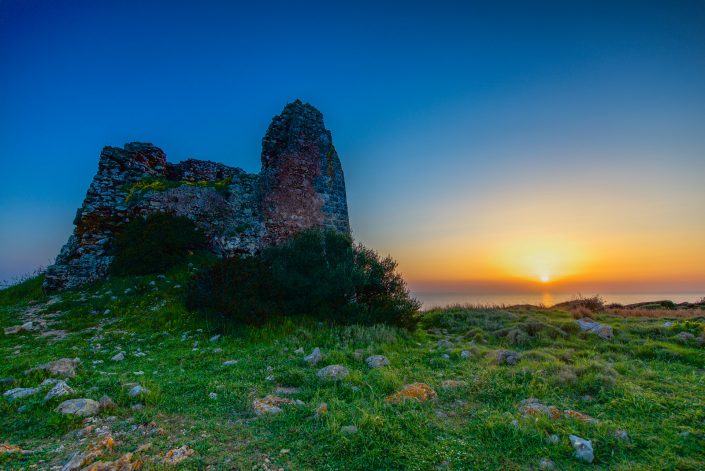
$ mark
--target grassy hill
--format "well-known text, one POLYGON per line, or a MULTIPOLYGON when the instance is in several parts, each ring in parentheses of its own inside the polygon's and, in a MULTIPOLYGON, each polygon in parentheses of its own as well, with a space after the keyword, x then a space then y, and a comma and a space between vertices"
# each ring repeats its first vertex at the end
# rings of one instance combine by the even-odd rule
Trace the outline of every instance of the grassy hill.
POLYGON ((83 289, 46 297, 40 291, 40 277, 0 292, 0 327, 7 328, 31 321, 21 332, 0 335, 0 391, 37 387, 52 374, 44 370, 27 371, 54 360, 79 358, 74 377, 62 378, 74 392, 44 402, 51 383, 20 399, 0 398, 0 444, 1 469, 60 469, 72 459, 77 470, 96 462, 122 461, 104 469, 297 469, 547 469, 704 469, 705 463, 705 352, 701 339, 704 319, 626 317, 602 313, 591 316, 615 330, 611 341, 581 330, 570 312, 526 307, 505 309, 451 308, 427 312, 415 333, 384 326, 331 326, 302 319, 289 319, 259 327, 227 326, 185 310, 184 295, 189 272, 186 268, 163 277, 117 278, 83 289), (98 399, 110 397, 95 416, 84 418, 55 411, 66 398, 98 399), (388 399, 411 383, 426 383, 436 394, 429 401, 388 399), (569 434, 593 441, 594 461, 590 465, 575 457, 569 434), (350 375, 335 382, 317 377, 320 368, 334 364, 346 366, 350 375), (365 360, 372 355, 384 355, 388 365, 370 369, 365 360), (502 363, 501 349, 519 353, 516 364, 502 363), (303 359, 318 346, 323 359, 313 366, 303 359), (277 413, 256 413, 273 405, 282 410, 277 413))

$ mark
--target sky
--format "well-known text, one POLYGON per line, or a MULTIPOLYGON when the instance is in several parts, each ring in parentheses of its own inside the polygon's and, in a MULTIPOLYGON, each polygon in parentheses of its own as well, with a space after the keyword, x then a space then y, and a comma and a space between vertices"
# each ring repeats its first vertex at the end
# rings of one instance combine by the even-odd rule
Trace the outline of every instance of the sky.
POLYGON ((253 172, 259 171, 261 141, 270 119, 297 97, 322 110, 344 167, 351 223, 356 240, 398 260, 400 269, 414 290, 518 290, 548 284, 557 290, 645 290, 705 292, 705 1, 562 1, 248 2, 0 0, 0 279, 9 279, 50 263, 72 231, 72 219, 95 172, 101 147, 140 140, 161 146, 172 163, 191 157, 218 161, 253 172))

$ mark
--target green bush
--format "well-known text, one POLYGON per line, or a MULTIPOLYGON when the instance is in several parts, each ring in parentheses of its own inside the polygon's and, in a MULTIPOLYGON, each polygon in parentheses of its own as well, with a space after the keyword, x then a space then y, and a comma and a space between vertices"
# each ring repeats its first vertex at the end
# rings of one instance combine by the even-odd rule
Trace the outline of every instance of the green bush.
POLYGON ((175 216, 165 213, 156 213, 143 218, 136 218, 125 225, 115 239, 113 254, 114 258, 111 267, 111 274, 120 276, 162 273, 184 262, 190 253, 198 249, 205 248, 206 244, 205 238, 190 219, 180 216, 175 216))
POLYGON ((410 297, 404 281, 396 271, 396 262, 389 257, 381 258, 376 252, 354 243, 350 237, 333 231, 305 231, 285 244, 265 249, 257 256, 226 259, 196 276, 190 284, 187 300, 189 307, 219 313, 238 322, 250 324, 264 322, 276 315, 289 316, 307 315, 316 319, 346 324, 370 324, 381 323, 413 328, 420 303, 410 297))

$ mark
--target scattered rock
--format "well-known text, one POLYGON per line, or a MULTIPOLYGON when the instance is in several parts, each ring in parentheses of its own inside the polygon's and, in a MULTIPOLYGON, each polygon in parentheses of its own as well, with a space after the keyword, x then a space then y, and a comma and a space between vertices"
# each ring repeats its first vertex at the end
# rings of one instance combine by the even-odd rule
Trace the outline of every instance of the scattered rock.
POLYGON ((437 342, 438 349, 449 349, 453 347, 453 343, 450 341, 446 339, 442 339, 437 342))
POLYGON ((339 365, 330 365, 320 369, 317 373, 317 377, 324 380, 330 380, 334 381, 342 379, 349 375, 349 371, 345 366, 339 365))
POLYGON ((137 386, 132 387, 128 393, 129 396, 134 397, 147 394, 150 393, 148 389, 140 385, 135 385, 137 386))
POLYGON ((29 451, 23 450, 19 447, 8 443, 0 443, 0 456, 4 455, 5 454, 14 453, 27 454, 32 453, 29 451))
POLYGON ((445 380, 441 383, 441 387, 444 389, 453 389, 465 386, 467 384, 465 381, 457 380, 445 380))
POLYGON ((254 410, 257 415, 270 414, 276 414, 282 412, 281 406, 284 405, 295 404, 291 399, 283 398, 271 395, 268 395, 263 398, 254 400, 252 405, 254 410))
POLYGON ((352 356, 355 360, 360 361, 362 360, 364 355, 364 351, 360 349, 356 349, 352 354, 352 356))
POLYGON ((390 365, 390 363, 386 356, 380 355, 373 355, 366 359, 367 366, 370 368, 379 368, 390 365))
POLYGON ((312 353, 304 357, 304 361, 310 365, 316 365, 323 358, 319 348, 317 346, 312 352, 312 353))
POLYGON ((112 361, 119 362, 123 361, 125 358, 125 356, 123 352, 119 352, 119 353, 115 355, 112 357, 111 358, 112 361))
POLYGON ((295 387, 291 387, 279 386, 275 389, 275 394, 287 395, 291 395, 296 394, 300 392, 300 388, 295 387))
POLYGON ((46 395, 44 398, 45 402, 49 401, 55 398, 60 397, 67 395, 73 394, 74 390, 64 381, 58 381, 53 387, 46 395))
POLYGON ((4 328, 5 335, 13 335, 22 332, 29 332, 35 329, 32 320, 21 325, 12 326, 10 327, 4 328))
POLYGON ((143 461, 139 459, 132 461, 133 453, 128 452, 115 461, 109 461, 107 462, 99 461, 92 464, 88 467, 83 469, 87 471, 129 471, 141 469, 143 465, 143 461))
POLYGON ((551 470, 556 469, 556 465, 555 464, 552 460, 546 458, 542 458, 539 464, 539 469, 542 470, 551 470))
POLYGON ((496 351, 495 356, 495 360, 498 365, 515 365, 519 361, 520 355, 518 352, 507 350, 501 349, 496 351))
POLYGON ((82 398, 78 399, 72 399, 64 401, 57 407, 56 411, 63 414, 71 414, 84 417, 92 416, 98 414, 100 409, 100 406, 98 402, 90 399, 82 398))
POLYGON ((540 402, 537 399, 532 398, 521 401, 519 408, 520 411, 524 417, 534 417, 540 415, 544 415, 553 420, 558 419, 562 417, 576 419, 585 422, 596 424, 600 422, 598 420, 583 413, 569 409, 562 411, 554 406, 548 406, 540 402))
POLYGON ((217 393, 213 392, 212 392, 208 394, 210 400, 216 400, 218 397, 217 393))
POLYGON ((27 374, 36 371, 46 371, 53 375, 59 376, 74 377, 76 376, 76 369, 81 360, 77 358, 72 359, 65 358, 43 364, 25 372, 27 374))
POLYGON ((99 400, 99 406, 101 410, 112 410, 116 408, 117 408, 117 406, 114 402, 109 396, 105 395, 103 395, 99 400))
POLYGON ((663 324, 663 327, 668 328, 672 327, 674 325, 673 322, 669 321, 665 321, 663 324))
POLYGON ((20 399, 21 398, 30 396, 35 394, 39 392, 39 388, 14 388, 3 393, 3 396, 10 400, 20 399))
POLYGON ((628 434, 625 430, 615 430, 613 434, 618 440, 625 442, 629 442, 630 438, 628 434))
POLYGON ((396 392, 385 399, 385 402, 390 403, 399 403, 408 400, 416 400, 421 402, 437 398, 436 392, 427 384, 423 383, 413 383, 404 386, 401 390, 396 392))
POLYGON ((5 378, 0 378, 0 386, 6 386, 14 384, 16 381, 14 378, 10 377, 3 377, 5 378))
POLYGON ((238 363, 238 360, 228 360, 223 362, 223 366, 230 366, 234 365, 238 363))
POLYGON ((222 335, 218 334, 211 337, 210 337, 209 341, 212 342, 216 342, 222 337, 220 336, 222 335))
POLYGON ((613 336, 613 330, 611 326, 604 324, 598 323, 587 317, 585 317, 576 321, 582 331, 595 333, 601 338, 607 340, 611 339, 613 336))
POLYGON ((575 455, 579 460, 584 461, 588 463, 592 463, 594 458, 593 449, 591 441, 584 439, 574 435, 569 435, 569 439, 572 445, 575 450, 575 455))
POLYGON ((177 464, 185 460, 190 456, 194 454, 194 450, 185 445, 179 448, 173 449, 167 452, 164 459, 164 463, 169 464, 177 464))
POLYGON ((320 403, 316 410, 316 416, 320 417, 321 416, 326 415, 328 412, 328 404, 325 402, 321 402, 323 403, 320 403))
POLYGON ((300 347, 296 349, 295 348, 294 353, 298 354, 302 354, 304 353, 304 349, 301 347, 300 347))
POLYGON ((676 336, 680 341, 685 342, 689 342, 695 339, 695 335, 691 333, 686 331, 679 332, 676 336))
POLYGON ((346 426, 342 426, 340 430, 342 434, 347 435, 351 435, 357 433, 358 430, 356 426, 352 425, 348 425, 346 426))
POLYGON ((558 444, 560 441, 560 437, 556 434, 551 434, 548 438, 549 443, 554 444, 558 444))
POLYGON ((464 359, 468 359, 472 357, 472 353, 468 350, 464 350, 460 352, 460 357, 464 359))

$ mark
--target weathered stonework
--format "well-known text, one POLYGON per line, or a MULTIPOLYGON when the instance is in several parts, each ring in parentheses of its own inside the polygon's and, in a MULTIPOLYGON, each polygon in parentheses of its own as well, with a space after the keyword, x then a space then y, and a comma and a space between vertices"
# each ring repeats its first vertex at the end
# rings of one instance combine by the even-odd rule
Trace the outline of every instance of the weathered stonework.
POLYGON ((286 106, 281 114, 273 118, 262 143, 262 168, 260 174, 249 174, 240 169, 213 162, 191 159, 175 164, 168 163, 162 150, 148 143, 128 143, 123 148, 105 147, 101 153, 98 170, 76 215, 74 232, 61 250, 54 264, 47 268, 44 286, 49 291, 76 287, 106 277, 112 260, 111 252, 114 236, 130 219, 158 212, 165 212, 190 218, 206 235, 212 251, 218 255, 253 254, 268 245, 281 243, 302 230, 310 228, 331 228, 346 233, 350 232, 343 171, 329 131, 324 126, 322 114, 312 106, 297 100, 286 106))

